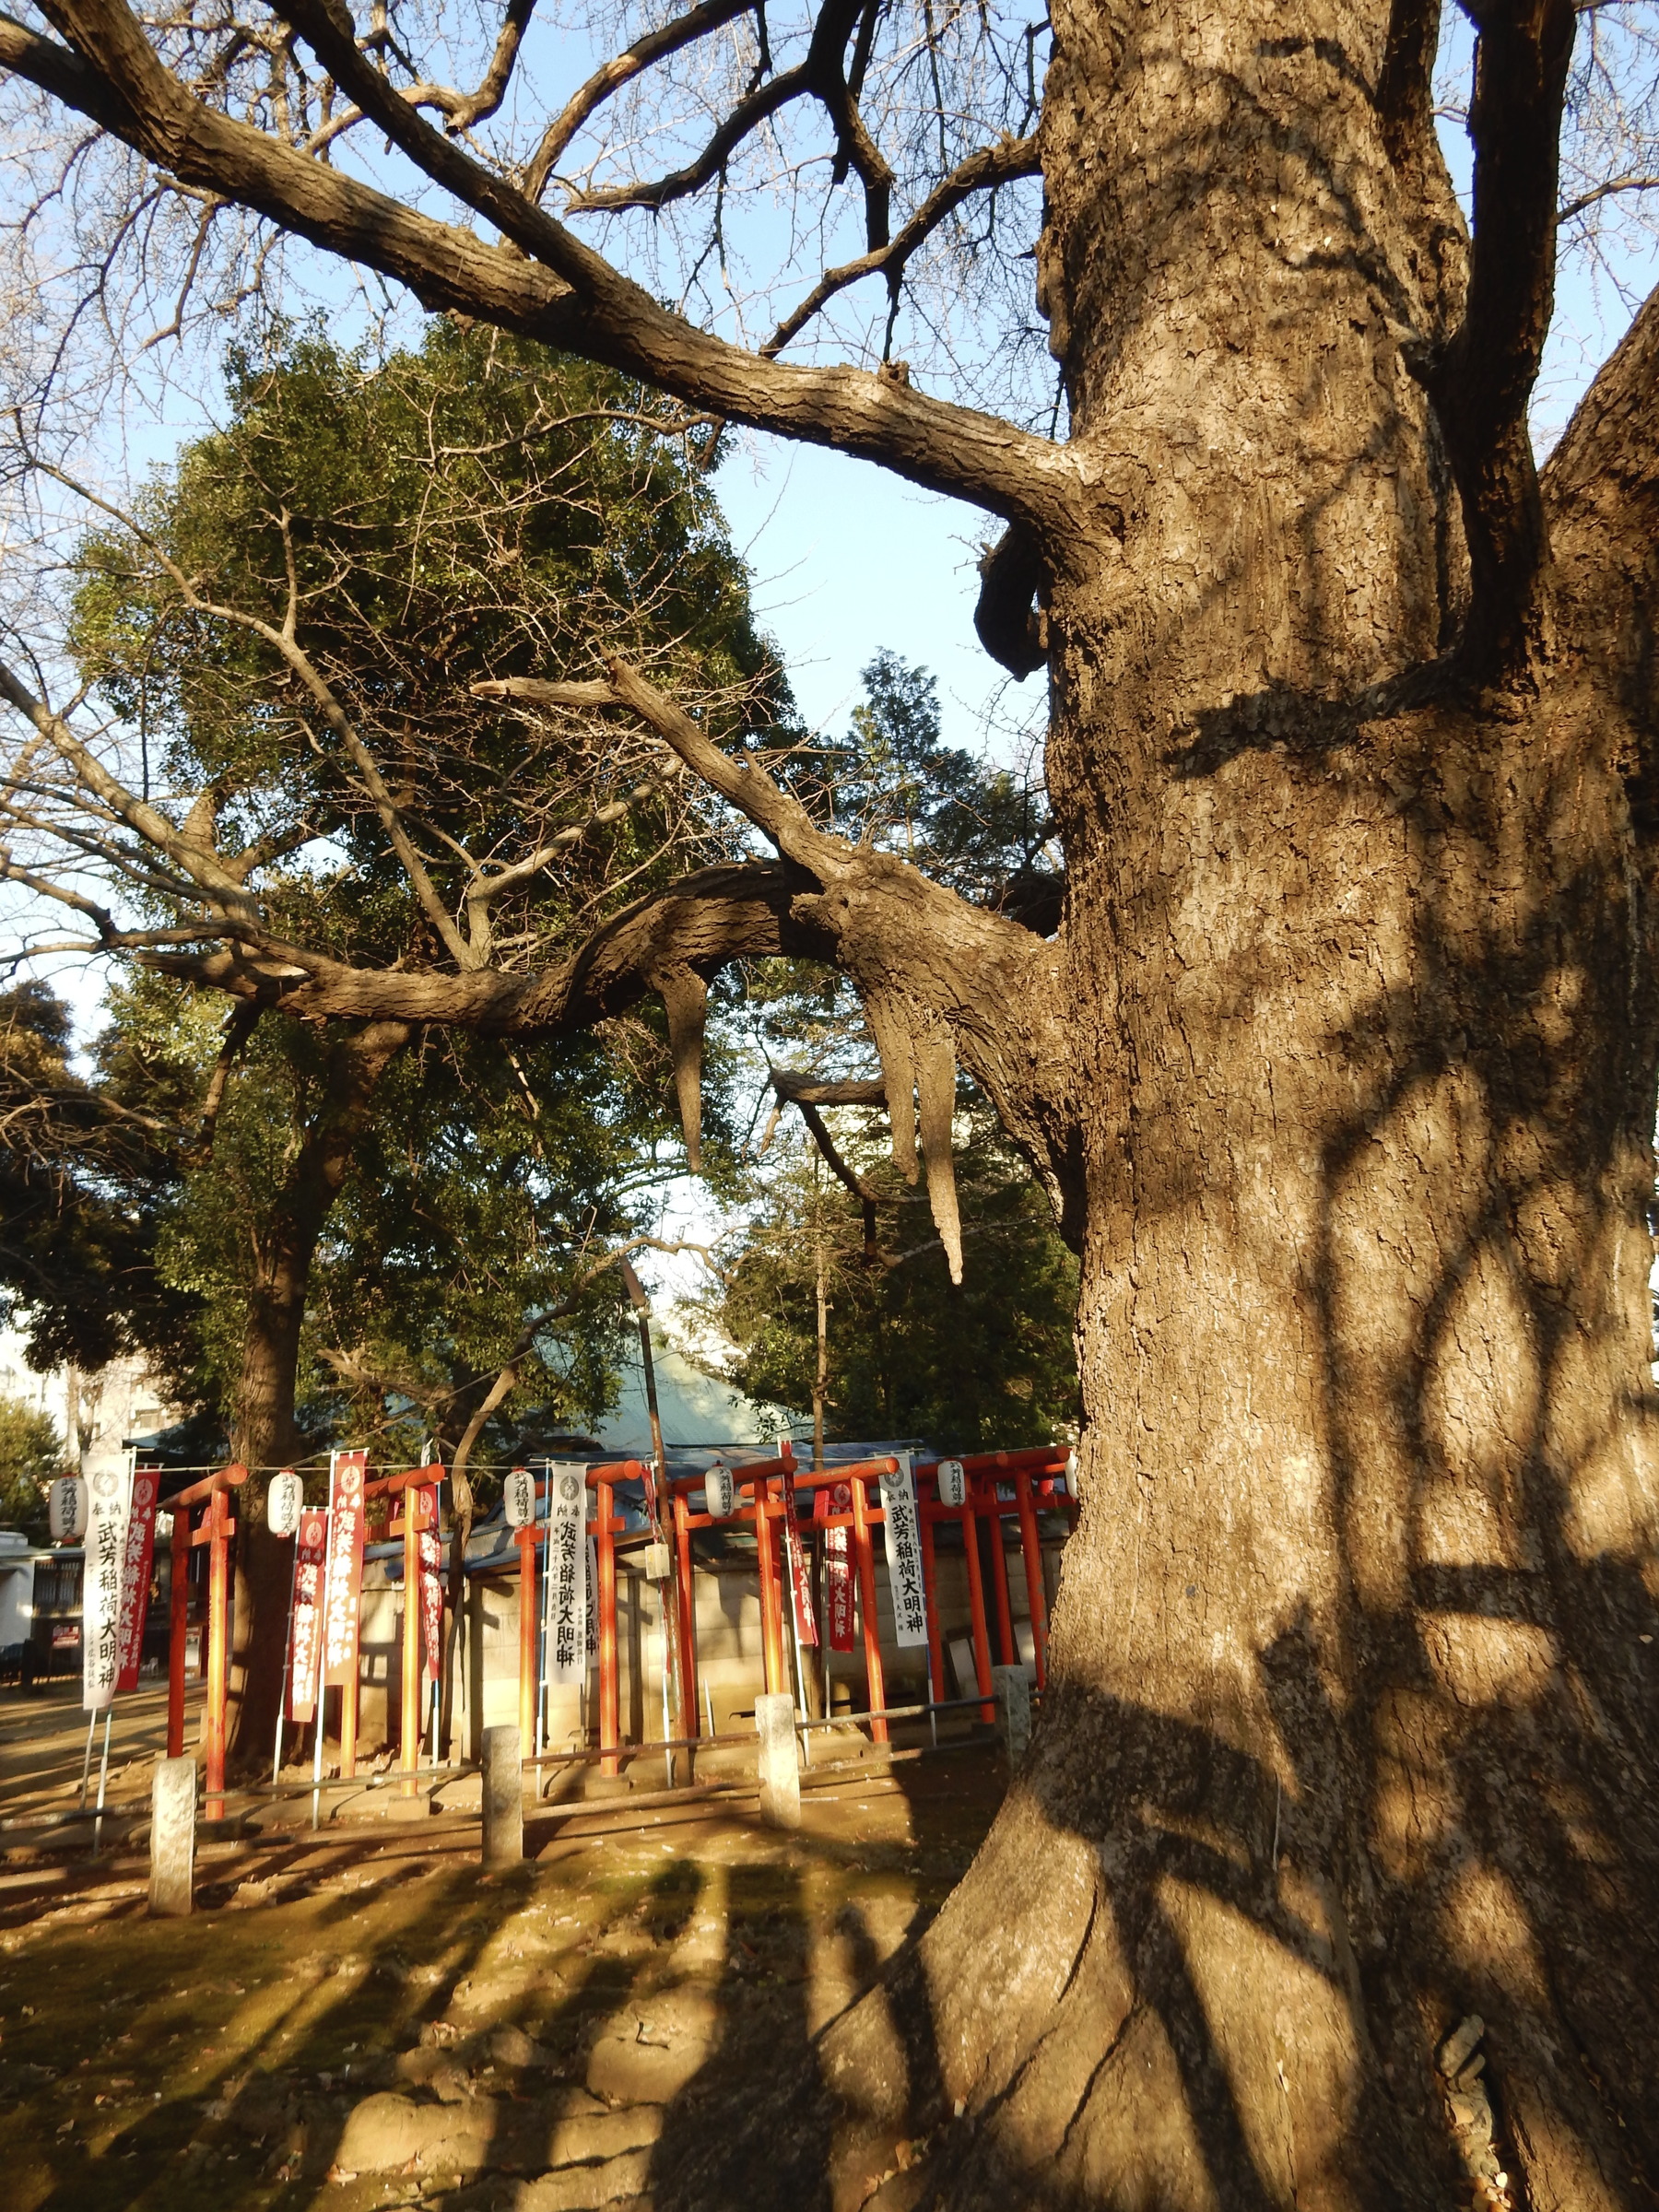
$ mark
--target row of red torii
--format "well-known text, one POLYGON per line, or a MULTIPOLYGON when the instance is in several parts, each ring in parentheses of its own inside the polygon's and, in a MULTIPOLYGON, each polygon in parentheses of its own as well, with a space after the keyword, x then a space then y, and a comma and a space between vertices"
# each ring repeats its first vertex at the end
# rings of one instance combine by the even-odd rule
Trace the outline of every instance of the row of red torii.
MULTIPOLYGON (((848 1600, 855 1594, 873 1739, 889 1740, 871 1532, 888 1524, 890 1500, 917 1540, 930 1703, 947 1704, 943 1629, 936 1590, 935 1531, 944 1522, 962 1530, 973 1667, 982 1720, 993 1720, 991 1614, 1002 1665, 1018 1663, 1002 1523, 1018 1524, 1038 1688, 1046 1681, 1047 1610, 1038 1512, 1077 1512, 1065 1445, 912 1463, 907 1455, 884 1455, 815 1471, 800 1465, 785 1439, 776 1457, 658 1482, 652 1465, 632 1459, 576 1469, 588 1500, 581 1519, 596 1567, 597 1735, 602 1773, 618 1774, 625 1750, 621 1726, 617 1598, 618 1538, 638 1534, 616 1510, 618 1488, 640 1483, 652 1508, 670 1507, 674 1557, 657 1578, 676 1612, 679 1705, 691 1744, 701 1738, 691 1537, 721 1524, 752 1530, 757 1553, 764 1690, 789 1691, 790 1609, 800 1625, 803 1540, 816 1531, 843 1561, 848 1600), (992 1528, 989 1610, 977 1534, 982 1521, 992 1528)), ((418 1788, 424 1683, 438 1676, 441 1464, 370 1477, 364 1453, 334 1454, 328 1510, 301 1506, 300 1479, 286 1469, 272 1485, 267 1510, 274 1532, 295 1540, 283 1717, 301 1725, 312 1718, 319 1688, 340 1689, 340 1776, 355 1774, 359 1706, 358 1620, 363 1542, 376 1501, 386 1524, 373 1534, 403 1540, 404 1630, 401 1641, 401 1768, 406 1794, 418 1788), (349 1596, 330 1643, 326 1605, 336 1589, 349 1596), (317 1633, 296 1630, 311 1604, 317 1633)), ((223 1812, 233 1503, 250 1471, 232 1464, 159 1503, 158 1517, 171 1517, 168 1756, 183 1753, 189 1550, 208 1547, 203 1747, 207 1817, 223 1812)), ((512 1470, 507 1502, 518 1552, 520 1741, 530 1747, 545 1673, 535 1555, 550 1530, 557 1462, 539 1479, 527 1469, 512 1470)))

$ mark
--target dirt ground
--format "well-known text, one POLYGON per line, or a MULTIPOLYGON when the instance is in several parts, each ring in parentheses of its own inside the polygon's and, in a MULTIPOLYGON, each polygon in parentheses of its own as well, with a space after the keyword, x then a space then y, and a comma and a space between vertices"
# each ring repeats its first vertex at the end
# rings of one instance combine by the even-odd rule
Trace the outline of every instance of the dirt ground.
MULTIPOLYGON (((1000 1756, 988 1747, 813 1778, 797 1833, 768 1831, 741 1800, 631 1812, 623 1798, 529 1821, 524 1867, 495 1878, 479 1873, 477 1825, 458 1815, 415 1824, 361 1819, 200 1852, 197 1913, 188 1921, 151 1921, 145 1912, 146 1861, 118 1840, 97 1862, 16 1822, 75 1801, 81 1765, 73 1713, 53 1716, 0 1700, 0 2206, 7 2212, 92 2212, 100 2207, 455 2206, 455 2212, 547 2212, 653 2204, 733 2095, 802 2065, 809 2041, 930 1919, 977 1849, 1006 1784, 1000 1756)), ((888 2199, 912 2147, 874 2137, 858 2145, 836 2200, 888 2199)), ((134 1809, 147 1794, 149 1721, 133 1713, 115 1800, 134 1809)))

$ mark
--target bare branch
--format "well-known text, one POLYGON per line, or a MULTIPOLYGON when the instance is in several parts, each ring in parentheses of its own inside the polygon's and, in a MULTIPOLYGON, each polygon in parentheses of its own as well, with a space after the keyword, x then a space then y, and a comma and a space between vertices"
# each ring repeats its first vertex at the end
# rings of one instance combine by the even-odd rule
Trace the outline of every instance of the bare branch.
POLYGON ((539 202, 558 161, 578 132, 605 100, 648 67, 756 7, 758 0, 704 0, 604 64, 573 96, 546 132, 524 172, 524 188, 528 199, 539 202))
POLYGON ((1040 172, 1038 144, 1034 135, 978 150, 939 183, 890 241, 853 262, 828 270, 801 303, 787 316, 760 350, 763 359, 776 356, 835 295, 867 276, 880 274, 896 285, 907 263, 945 219, 975 193, 1040 172))
POLYGON ((100 802, 150 845, 166 855, 225 912, 253 920, 255 910, 242 884, 216 853, 191 841, 155 808, 131 793, 104 766, 62 718, 31 694, 9 665, 0 662, 0 693, 41 733, 100 802))
POLYGON ((1641 172, 1628 172, 1600 183, 1594 188, 1578 195, 1561 206, 1556 218, 1558 228, 1609 198, 1630 193, 1659 191, 1659 174, 1641 172))
POLYGON ((256 126, 215 112, 166 70, 123 0, 53 0, 53 16, 78 49, 74 53, 0 18, 0 64, 87 114, 182 182, 265 214, 288 230, 404 284, 428 307, 481 318, 641 377, 699 410, 874 459, 915 482, 1060 533, 1081 508, 1078 465, 1065 449, 975 411, 932 399, 903 381, 849 368, 796 368, 760 359, 701 331, 658 302, 413 111, 314 0, 298 0, 290 15, 331 71, 383 131, 431 179, 500 229, 529 259, 502 253, 461 226, 441 222, 316 160, 256 126))

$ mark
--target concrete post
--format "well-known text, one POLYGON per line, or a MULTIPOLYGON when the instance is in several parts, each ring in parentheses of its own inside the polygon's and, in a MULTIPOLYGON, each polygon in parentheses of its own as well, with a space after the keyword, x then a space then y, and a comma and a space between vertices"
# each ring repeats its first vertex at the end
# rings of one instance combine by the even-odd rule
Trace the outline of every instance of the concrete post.
POLYGON ((1021 1665, 996 1665, 991 1670, 996 1706, 998 1733, 1006 1747, 1010 1769, 1018 1766, 1024 1756, 1031 1735, 1031 1711, 1030 1680, 1021 1665))
POLYGON ((486 1869, 522 1864, 524 1856, 522 1739, 517 1724, 490 1726, 482 1732, 482 1862, 486 1869))
POLYGON ((194 1758, 158 1759, 154 1767, 150 1839, 149 1912, 159 1916, 185 1916, 193 1912, 197 1767, 194 1758))
POLYGON ((759 1783, 759 1810, 763 1823, 782 1829, 800 1826, 800 1787, 794 1700, 787 1692, 762 1695, 756 1700, 755 1715, 759 1739, 758 1768, 759 1783))

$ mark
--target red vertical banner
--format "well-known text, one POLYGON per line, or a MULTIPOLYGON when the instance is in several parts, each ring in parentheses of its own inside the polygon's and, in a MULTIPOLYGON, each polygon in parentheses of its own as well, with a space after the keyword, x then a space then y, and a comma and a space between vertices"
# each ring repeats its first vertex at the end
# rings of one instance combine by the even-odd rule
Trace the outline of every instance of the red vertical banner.
POLYGON ((418 1540, 419 1583, 419 1617, 423 1634, 425 1666, 429 1678, 438 1681, 441 1665, 441 1634, 443 1602, 438 1485, 434 1483, 411 1493, 421 1503, 418 1540))
MULTIPOLYGON (((829 1528, 824 1532, 826 1564, 828 1631, 830 1648, 836 1652, 851 1652, 853 1648, 854 1624, 854 1583, 849 1547, 849 1530, 844 1526, 829 1528)), ((852 1512, 851 1486, 844 1482, 818 1489, 815 1498, 815 1516, 819 1519, 852 1512)))
POLYGON ((335 1454, 332 1489, 330 1538, 324 1583, 324 1682, 326 1687, 342 1686, 355 1679, 358 1662, 359 1597, 366 1529, 365 1488, 367 1455, 363 1451, 335 1454))
POLYGON ((141 1469, 135 1473, 124 1550, 121 1594, 117 1621, 117 1692, 127 1692, 137 1687, 148 1600, 159 1477, 154 1470, 141 1469))
POLYGON ((323 1509, 303 1510, 297 1531, 294 1569, 291 1653, 287 1711, 290 1722, 302 1723, 311 1719, 315 1703, 322 1640, 324 1579, 327 1554, 329 1514, 323 1509))
POLYGON ((797 1521, 797 1497, 793 1472, 786 1466, 781 1479, 783 1506, 784 1554, 793 1599, 796 1634, 802 1645, 816 1648, 818 1643, 810 1578, 797 1521))

